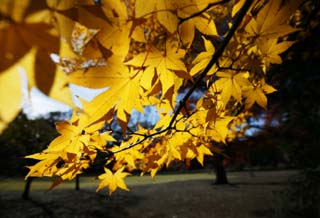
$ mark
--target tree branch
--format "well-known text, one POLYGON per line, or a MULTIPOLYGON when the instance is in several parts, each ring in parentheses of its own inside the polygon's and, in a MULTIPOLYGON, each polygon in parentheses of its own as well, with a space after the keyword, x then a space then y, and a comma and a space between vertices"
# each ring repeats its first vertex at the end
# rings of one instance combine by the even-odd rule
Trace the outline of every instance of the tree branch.
POLYGON ((189 90, 181 101, 170 122, 168 127, 170 128, 173 124, 179 113, 183 108, 187 101, 200 83, 208 73, 212 67, 216 64, 218 60, 223 53, 223 52, 226 47, 237 29, 241 23, 243 19, 250 7, 253 1, 254 0, 247 0, 243 6, 240 10, 237 16, 234 21, 234 23, 230 29, 228 33, 217 49, 215 53, 213 55, 210 61, 206 67, 189 90))
MULTIPOLYGON (((169 125, 164 129, 160 131, 153 133, 154 134, 145 135, 144 138, 134 143, 123 149, 117 151, 112 154, 115 154, 127 150, 147 140, 148 139, 165 132, 171 129, 174 129, 174 123, 176 120, 178 115, 183 108, 184 108, 187 101, 200 83, 208 73, 212 67, 216 64, 218 60, 223 53, 224 50, 233 36, 236 30, 239 26, 250 7, 253 1, 254 0, 247 0, 243 6, 240 10, 237 16, 234 21, 234 23, 230 29, 228 33, 215 52, 210 61, 193 85, 188 91, 184 97, 180 102, 178 107, 174 113, 172 118, 170 121, 169 125)), ((208 5, 206 10, 211 7, 213 7, 208 5)), ((227 2, 225 1, 222 1, 219 3, 223 2, 227 2)))
POLYGON ((188 17, 184 18, 179 18, 179 24, 181 24, 186 21, 193 18, 198 16, 210 9, 212 7, 217 5, 226 3, 230 1, 231 0, 221 0, 223 1, 211 3, 209 4, 203 9, 193 14, 188 17))

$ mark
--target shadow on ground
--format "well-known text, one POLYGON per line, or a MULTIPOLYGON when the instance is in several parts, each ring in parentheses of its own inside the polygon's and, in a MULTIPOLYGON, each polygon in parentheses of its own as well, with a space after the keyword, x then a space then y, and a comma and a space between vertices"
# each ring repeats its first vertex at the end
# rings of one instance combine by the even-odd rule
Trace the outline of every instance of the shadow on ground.
POLYGON ((268 172, 263 174, 260 173, 249 177, 245 174, 236 176, 230 179, 232 185, 214 186, 211 179, 206 179, 179 181, 148 185, 138 185, 132 186, 130 192, 121 191, 116 191, 111 197, 107 195, 107 190, 100 193, 95 193, 94 187, 76 191, 72 189, 59 189, 48 192, 39 191, 39 190, 31 192, 30 200, 22 200, 20 192, 7 191, 3 190, 0 191, 0 217, 5 218, 12 218, 17 217, 22 218, 37 217, 62 218, 67 217, 88 218, 92 217, 121 218, 221 218, 259 218, 274 217, 278 200, 276 193, 282 189, 285 183, 288 174, 284 173, 272 173, 268 172))

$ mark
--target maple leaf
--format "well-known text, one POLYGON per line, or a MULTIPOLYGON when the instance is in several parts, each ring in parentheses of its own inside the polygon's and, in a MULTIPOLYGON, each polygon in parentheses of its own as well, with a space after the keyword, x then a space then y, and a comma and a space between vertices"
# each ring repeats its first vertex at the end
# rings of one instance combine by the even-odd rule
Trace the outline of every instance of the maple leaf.
POLYGON ((230 122, 234 119, 234 117, 226 116, 225 117, 221 117, 216 119, 215 121, 209 122, 206 128, 206 134, 214 140, 218 142, 222 142, 225 143, 226 141, 227 136, 229 132, 229 128, 228 126, 230 122))
POLYGON ((35 85, 42 91, 46 94, 48 94, 53 83, 55 72, 55 66, 52 62, 49 56, 50 53, 56 53, 58 48, 58 41, 56 37, 47 34, 48 28, 49 26, 46 24, 24 24, 19 26, 11 26, 6 29, 1 29, 0 37, 0 41, 2 41, 1 47, 4 46, 0 55, 0 67, 1 71, 5 69, 18 61, 21 57, 29 52, 31 48, 37 48, 33 54, 35 57, 34 62, 27 63, 33 67, 26 73, 30 79, 30 81, 34 81, 35 84, 29 84, 29 88, 35 85), (48 44, 48 40, 52 42, 48 44), (44 71, 47 74, 43 74, 44 71), (2 64, 1 62, 5 62, 2 64))
POLYGON ((261 37, 277 39, 278 38, 289 34, 293 32, 297 31, 297 29, 292 27, 288 23, 290 17, 297 8, 301 4, 302 0, 294 0, 286 1, 284 5, 280 5, 283 3, 280 1, 274 0, 270 0, 259 12, 255 18, 251 19, 251 21, 247 24, 245 28, 248 33, 261 38, 261 37))
POLYGON ((51 31, 55 28, 50 23, 52 16, 50 11, 46 9, 45 2, 27 1, 14 1, 2 1, 0 8, 1 23, 6 25, 0 25, 0 46, 2 50, 0 56, 1 88, 6 88, 6 91, 1 91, 1 93, 7 93, 10 89, 10 102, 7 102, 9 96, 1 96, 0 117, 0 133, 8 121, 12 120, 20 110, 21 98, 20 76, 18 72, 25 74, 28 79, 28 88, 30 89, 35 86, 47 95, 70 105, 72 105, 71 95, 65 82, 63 85, 60 77, 56 76, 56 67, 48 55, 53 52, 57 52, 59 47, 59 37, 51 31), (16 77, 10 81, 5 81, 10 77, 16 77), (11 84, 6 87, 2 84, 11 84), (60 93, 55 93, 59 88, 60 93))
POLYGON ((56 125, 57 130, 61 135, 54 139, 43 152, 28 156, 26 157, 41 160, 36 165, 29 167, 30 169, 28 176, 45 176, 49 171, 51 176, 59 176, 62 180, 69 179, 73 179, 77 174, 81 173, 82 169, 88 168, 90 164, 94 159, 96 155, 96 150, 101 148, 106 141, 101 142, 101 140, 106 140, 115 141, 107 132, 101 135, 100 138, 97 138, 98 131, 104 126, 105 122, 103 121, 98 121, 89 125, 84 123, 79 120, 80 117, 74 113, 72 117, 68 122, 66 121, 58 122, 56 125), (58 163, 62 163, 61 167, 57 167, 58 163))
POLYGON ((196 157, 200 164, 203 166, 203 162, 205 154, 206 155, 211 155, 212 157, 213 153, 212 153, 209 148, 202 144, 200 146, 196 147, 197 152, 197 156, 196 157))
MULTIPOLYGON (((87 104, 86 105, 84 110, 86 113, 81 115, 81 120, 88 125, 89 125, 102 117, 115 107, 117 112, 117 116, 119 123, 125 132, 127 124, 129 120, 132 109, 136 109, 142 113, 143 113, 143 109, 140 98, 140 82, 141 73, 137 71, 129 72, 126 67, 126 71, 120 72, 116 75, 112 74, 105 74, 103 77, 109 86, 110 84, 110 88, 100 94, 87 104)), ((102 81, 100 77, 99 81, 102 81)), ((98 78, 93 75, 93 77, 98 78)))
POLYGON ((181 151, 182 160, 186 160, 188 161, 193 159, 197 156, 197 152, 196 148, 190 139, 190 142, 184 144, 180 147, 181 151))
POLYGON ((285 51, 295 43, 296 42, 288 41, 284 41, 279 43, 278 44, 276 39, 269 39, 262 38, 257 41, 257 48, 260 50, 257 52, 260 52, 262 57, 262 60, 265 66, 265 67, 269 67, 270 64, 281 64, 282 62, 282 58, 278 55, 282 53, 285 51))
POLYGON ((15 64, 18 61, 33 48, 37 51, 32 54, 35 56, 34 62, 28 63, 33 67, 29 69, 32 71, 27 73, 34 76, 30 79, 36 82, 36 85, 43 93, 48 94, 53 83, 55 74, 55 65, 51 61, 49 55, 51 53, 57 53, 59 46, 59 39, 57 35, 50 32, 54 28, 50 21, 51 14, 49 10, 47 10, 45 2, 37 3, 35 0, 31 1, 27 1, 23 3, 16 0, 11 1, 5 1, 1 3, 0 15, 4 15, 4 22, 7 25, 1 25, 0 30, 0 46, 2 49, 0 56, 0 72, 15 64), (43 19, 46 15, 48 19, 43 19))
POLYGON ((221 91, 221 98, 225 105, 226 105, 232 95, 237 102, 241 102, 242 91, 242 87, 245 87, 251 84, 248 80, 247 78, 247 74, 245 73, 241 73, 235 74, 231 72, 221 72, 221 71, 216 74, 220 78, 214 83, 217 90, 221 91))
POLYGON ((39 153, 27 156, 26 157, 26 158, 30 158, 38 160, 40 160, 38 163, 30 167, 28 167, 30 170, 26 176, 25 178, 31 177, 54 176, 57 171, 58 170, 56 166, 59 162, 61 160, 59 156, 59 153, 49 153, 51 154, 43 153, 39 153))
POLYGON ((162 87, 163 97, 172 87, 179 88, 181 84, 181 80, 178 76, 174 71, 180 71, 185 72, 187 71, 184 62, 180 60, 185 54, 185 50, 177 49, 172 43, 168 42, 166 44, 166 48, 165 53, 153 47, 150 52, 141 53, 136 56, 125 64, 135 66, 140 68, 145 67, 152 69, 143 72, 147 74, 152 74, 148 77, 152 78, 155 72, 161 83, 162 87))
POLYGON ((22 97, 22 86, 21 81, 22 79, 19 70, 21 70, 21 65, 23 66, 24 58, 16 65, 11 67, 5 71, 0 73, 0 130, 0 134, 5 129, 10 122, 14 120, 14 119, 18 114, 21 109, 22 97), (21 64, 19 68, 19 64, 21 64))
POLYGON ((175 6, 174 1, 168 0, 157 0, 156 9, 157 7, 157 18, 160 23, 171 33, 173 33, 177 31, 178 23, 179 21, 177 15, 174 13, 173 13, 176 9, 176 4, 175 6))
POLYGON ((150 14, 154 11, 156 7, 157 1, 153 0, 146 1, 142 0, 136 0, 135 3, 135 14, 136 18, 143 17, 147 15, 152 15, 150 14))
MULTIPOLYGON (((165 148, 165 156, 163 157, 167 157, 161 160, 166 164, 168 168, 172 161, 177 160, 183 160, 183 159, 188 157, 186 153, 185 154, 186 146, 187 148, 190 143, 188 142, 190 141, 192 136, 189 133, 185 132, 175 132, 170 136, 166 136, 161 139, 163 139, 162 143, 165 148)), ((160 160, 158 161, 159 165, 162 165, 160 160)), ((190 158, 193 154, 189 154, 191 155, 190 158)), ((187 150, 188 152, 188 147, 187 150)))
POLYGON ((276 91, 273 87, 265 83, 264 80, 263 80, 259 86, 252 86, 248 88, 246 88, 243 92, 244 97, 246 98, 245 103, 245 108, 248 109, 255 103, 256 103, 260 106, 266 110, 267 108, 267 99, 266 94, 268 94, 272 93, 276 91))
POLYGON ((179 25, 179 31, 182 41, 189 46, 190 46, 194 39, 196 29, 205 35, 218 35, 218 34, 215 23, 211 17, 208 13, 202 13, 201 15, 192 17, 193 18, 188 19, 191 16, 197 13, 203 9, 203 5, 205 7, 210 3, 212 3, 212 1, 185 1, 187 2, 182 1, 182 5, 178 8, 178 17, 184 21, 179 25), (187 19, 187 20, 183 20, 183 19, 187 19))
MULTIPOLYGON (((127 23, 127 17, 119 17, 113 20, 108 19, 110 8, 107 11, 104 7, 102 11, 101 8, 84 7, 76 8, 79 23, 84 26, 89 30, 91 30, 91 34, 85 34, 87 39, 93 38, 90 36, 94 35, 96 40, 107 50, 111 51, 123 60, 124 60, 129 50, 130 42, 130 38, 129 38, 133 22, 129 21, 127 23)), ((71 45, 72 32, 75 28, 76 22, 71 18, 74 16, 73 11, 66 13, 55 13, 55 17, 57 21, 57 24, 60 35, 71 45)), ((95 56, 93 55, 99 53, 99 49, 97 49, 97 45, 94 44, 89 53, 90 57, 95 56)))
POLYGON ((123 1, 104 0, 103 0, 102 7, 102 9, 107 18, 113 22, 120 23, 126 22, 128 17, 128 9, 127 4, 123 1))
POLYGON ((132 169, 136 169, 136 161, 144 158, 144 154, 140 152, 141 148, 142 145, 137 146, 127 149, 129 148, 127 147, 131 145, 127 142, 123 142, 118 148, 118 146, 112 147, 114 148, 108 149, 112 152, 117 154, 114 155, 116 161, 120 162, 124 164, 125 163, 132 169))
MULTIPOLYGON (((112 20, 111 24, 107 19, 102 19, 101 17, 95 16, 95 11, 91 12, 87 10, 79 8, 80 19, 79 17, 80 22, 90 28, 99 29, 99 32, 96 37, 99 42, 105 48, 110 50, 119 57, 124 60, 128 53, 130 45, 130 35, 133 22, 128 20, 125 12, 117 14, 116 21, 112 20)), ((103 11, 105 13, 111 9, 109 8, 103 11)), ((114 4, 114 1, 110 1, 112 5, 114 4)), ((123 2, 119 3, 120 4, 124 4, 123 2)))
MULTIPOLYGON (((202 37, 203 39, 206 51, 205 52, 201 52, 193 61, 194 66, 192 67, 190 71, 190 75, 194 76, 195 75, 203 70, 207 65, 210 61, 215 51, 215 49, 213 45, 210 40, 208 40, 203 37, 202 37)), ((212 74, 212 71, 207 74, 212 74)))
POLYGON ((117 170, 115 174, 112 173, 108 168, 104 168, 105 172, 105 173, 100 175, 98 178, 102 180, 97 189, 96 190, 97 192, 106 187, 108 187, 109 191, 109 195, 110 195, 118 188, 120 188, 124 190, 129 191, 124 181, 124 178, 131 174, 130 173, 124 172, 123 173, 124 167, 120 168, 122 169, 117 170))

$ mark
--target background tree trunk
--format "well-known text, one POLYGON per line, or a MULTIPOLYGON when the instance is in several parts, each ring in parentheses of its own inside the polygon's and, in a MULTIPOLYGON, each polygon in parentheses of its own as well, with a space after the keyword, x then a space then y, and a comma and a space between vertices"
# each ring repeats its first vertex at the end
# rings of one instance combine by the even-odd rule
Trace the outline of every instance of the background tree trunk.
POLYGON ((76 176, 75 185, 75 190, 78 190, 76 191, 80 190, 80 180, 79 175, 76 176))
POLYGON ((33 178, 34 177, 28 177, 25 183, 25 187, 22 195, 22 198, 26 200, 29 199, 29 196, 31 185, 33 178))
POLYGON ((223 164, 223 157, 220 155, 216 155, 214 162, 214 165, 216 176, 215 184, 220 185, 224 184, 228 184, 229 183, 227 178, 226 171, 223 164))

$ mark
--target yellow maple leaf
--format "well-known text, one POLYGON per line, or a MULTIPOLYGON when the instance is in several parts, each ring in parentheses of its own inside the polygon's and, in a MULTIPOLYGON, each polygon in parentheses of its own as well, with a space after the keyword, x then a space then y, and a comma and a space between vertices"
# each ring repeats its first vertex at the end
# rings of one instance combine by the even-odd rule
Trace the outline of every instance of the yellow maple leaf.
POLYGON ((252 86, 244 90, 243 93, 244 97, 246 98, 245 103, 245 108, 248 109, 255 103, 256 103, 260 106, 266 110, 267 108, 267 99, 266 94, 268 94, 272 93, 276 91, 273 87, 265 83, 263 79, 260 86, 255 86, 257 87, 252 86))
MULTIPOLYGON (((119 14, 117 14, 116 20, 113 19, 111 23, 109 19, 104 19, 100 16, 95 16, 95 13, 88 10, 83 9, 79 8, 79 14, 81 15, 79 19, 81 23, 91 29, 99 29, 99 32, 96 37, 99 42, 105 48, 110 50, 120 58, 124 60, 128 53, 130 45, 130 34, 133 22, 129 20, 126 13, 121 9, 119 9, 119 14)), ((115 13, 115 11, 112 11, 112 8, 104 7, 104 12, 108 17, 108 12, 115 13)), ((118 4, 125 4, 122 2, 118 2, 118 4)), ((112 5, 113 5, 114 1, 110 1, 112 5)))
POLYGON ((18 114, 21 109, 22 99, 22 78, 19 71, 19 67, 23 66, 24 61, 23 58, 20 62, 5 71, 0 73, 0 134, 7 126, 18 114))
POLYGON ((212 156, 213 154, 208 147, 207 148, 204 144, 200 144, 202 145, 196 147, 197 152, 197 156, 196 157, 200 164, 203 166, 204 156, 206 155, 210 155, 212 156))
POLYGON ((120 188, 124 190, 129 191, 124 181, 124 178, 131 174, 130 173, 124 172, 123 173, 124 167, 120 168, 122 169, 117 170, 115 174, 114 174, 107 168, 105 168, 105 173, 100 175, 99 178, 100 179, 102 180, 97 189, 96 190, 97 192, 106 187, 109 189, 109 195, 110 195, 118 188, 120 188))
POLYGON ((135 14, 136 18, 138 18, 143 17, 147 15, 151 15, 151 13, 155 10, 157 1, 153 0, 146 1, 142 0, 136 0, 135 3, 135 14))
MULTIPOLYGON (((210 61, 212 57, 215 52, 215 49, 211 41, 206 39, 203 37, 202 37, 203 39, 206 51, 205 52, 201 52, 193 61, 194 66, 192 67, 190 71, 190 75, 193 76, 202 71, 207 65, 210 61)), ((209 74, 212 74, 212 70, 210 70, 209 74)))
POLYGON ((128 6, 126 2, 122 1, 107 0, 103 0, 102 5, 102 10, 109 20, 118 24, 122 22, 122 23, 127 21, 128 15, 128 6))
POLYGON ((221 117, 216 119, 215 121, 209 122, 206 128, 206 134, 214 140, 218 142, 221 142, 225 143, 226 141, 227 136, 229 132, 229 124, 234 118, 235 117, 226 116, 225 117, 221 117))
POLYGON ((106 65, 104 66, 92 67, 86 70, 78 70, 68 75, 68 82, 72 83, 89 88, 93 88, 94 89, 110 87, 122 81, 125 75, 129 76, 128 68, 124 65, 119 57, 113 55, 106 60, 106 65))
POLYGON ((141 68, 145 66, 152 70, 146 71, 143 72, 151 74, 150 78, 152 78, 154 73, 156 73, 161 83, 162 87, 163 97, 167 93, 170 88, 175 87, 175 89, 180 87, 182 81, 174 71, 180 71, 185 72, 187 71, 184 63, 181 59, 185 54, 185 50, 181 49, 177 49, 172 43, 166 41, 166 50, 163 52, 153 47, 150 52, 144 52, 139 54, 125 64, 141 68))
POLYGON ((221 71, 216 74, 220 78, 214 83, 217 90, 222 92, 221 93, 221 99, 226 106, 228 102, 232 95, 237 102, 241 102, 242 96, 242 87, 245 87, 252 84, 247 80, 247 74, 245 73, 239 73, 235 74, 232 72, 221 72, 221 71))
POLYGON ((129 146, 131 145, 127 142, 122 142, 120 146, 115 146, 110 149, 109 150, 114 153, 115 160, 118 162, 121 162, 122 164, 126 164, 132 169, 136 169, 136 161, 144 158, 144 154, 139 151, 142 147, 142 144, 138 145, 140 146, 135 146, 131 148, 129 146))
POLYGON ((89 125, 84 125, 80 121, 80 117, 74 113, 70 121, 64 121, 56 123, 56 128, 61 135, 54 139, 43 152, 27 156, 29 158, 40 160, 36 165, 29 167, 30 169, 28 176, 43 176, 48 175, 48 172, 52 173, 48 176, 58 176, 63 180, 72 179, 84 169, 88 168, 91 162, 95 159, 97 150, 102 148, 108 142, 105 140, 111 141, 115 140, 106 132, 98 137, 99 130, 104 126, 105 122, 102 120, 96 122, 89 125))
MULTIPOLYGON (((17 90, 10 94, 11 102, 4 104, 11 112, 2 118, 0 129, 3 129, 4 123, 14 118, 13 114, 17 114, 19 110, 14 104, 20 104, 21 99, 17 100, 18 96, 21 95, 21 91, 19 77, 16 73, 12 72, 13 68, 26 74, 28 79, 28 88, 36 87, 49 96, 68 104, 72 105, 71 95, 65 80, 56 73, 56 66, 51 60, 49 54, 58 52, 59 46, 59 38, 54 31, 54 26, 51 24, 52 14, 46 7, 45 2, 27 1, 22 1, 13 0, 11 1, 1 1, 0 5, 0 13, 7 16, 1 24, 5 24, 0 26, 0 46, 3 50, 0 54, 0 71, 4 71, 8 70, 15 74, 15 79, 10 82, 2 83, 1 88, 6 88, 7 91, 13 88, 12 82, 15 81, 17 90)), ((1 96, 1 100, 6 101, 4 96, 1 96)), ((8 73, 3 73, 3 79, 5 74, 8 78, 8 73)))
POLYGON ((124 131, 129 120, 132 109, 136 109, 142 113, 143 113, 143 108, 140 99, 140 79, 141 75, 138 71, 128 72, 128 69, 126 67, 126 71, 122 72, 117 75, 111 74, 104 74, 104 80, 108 81, 111 87, 97 96, 92 101, 88 103, 84 109, 85 113, 81 115, 81 121, 85 125, 89 125, 102 117, 115 107, 117 111, 117 115, 119 123, 122 127, 124 131))
MULTIPOLYGON (((117 13, 111 9, 114 7, 103 7, 102 12, 100 7, 76 7, 78 14, 78 22, 75 22, 72 18, 72 10, 66 12, 60 13, 56 12, 55 15, 57 22, 58 29, 61 36, 71 45, 72 33, 75 28, 76 24, 79 23, 83 26, 85 26, 88 34, 85 34, 86 38, 91 39, 93 34, 99 43, 105 49, 114 53, 120 58, 124 60, 129 50, 130 44, 130 34, 133 22, 129 21, 127 17, 117 17, 113 19, 108 19, 111 13, 117 13), (91 34, 88 31, 90 30, 91 34)), ((97 44, 93 44, 95 45, 90 49, 91 57, 95 53, 99 53, 99 49, 97 49, 97 44)), ((119 12, 118 16, 125 16, 125 14, 119 12)), ((118 1, 119 5, 124 3, 118 1)), ((85 51, 84 50, 84 54, 87 55, 85 51)))
POLYGON ((283 53, 285 51, 295 43, 296 42, 289 41, 277 42, 277 39, 269 39, 261 38, 263 39, 258 39, 257 44, 257 49, 258 47, 260 53, 261 53, 263 64, 264 62, 265 67, 269 67, 271 63, 272 64, 281 64, 282 60, 279 54, 283 53))
MULTIPOLYGON (((189 46, 192 44, 195 35, 195 31, 196 29, 205 35, 218 35, 218 34, 215 23, 209 14, 204 12, 200 16, 196 16, 186 20, 179 25, 179 30, 180 36, 183 42, 189 46)), ((178 15, 180 19, 182 19, 187 18, 200 11, 203 7, 203 5, 207 6, 210 2, 200 1, 182 1, 182 5, 179 7, 178 11, 178 15)))
POLYGON ((34 54, 34 62, 30 62, 29 65, 32 65, 32 72, 26 72, 31 75, 36 75, 29 79, 34 81, 39 89, 46 94, 48 94, 53 83, 56 68, 54 63, 50 60, 49 53, 57 53, 59 46, 59 37, 51 32, 54 28, 47 20, 43 20, 43 12, 49 17, 51 17, 50 13, 46 8, 46 4, 36 4, 32 1, 27 1, 24 3, 20 3, 16 0, 12 1, 6 1, 1 3, 2 13, 7 15, 6 25, 1 25, 0 30, 0 46, 3 50, 0 54, 0 72, 15 64, 17 62, 32 49, 34 49, 33 56, 34 54), (10 19, 15 20, 15 22, 10 22, 10 19), (22 7, 17 10, 16 7, 22 7))
POLYGON ((156 9, 157 7, 157 18, 160 23, 171 33, 173 33, 177 31, 178 23, 179 21, 177 15, 174 13, 172 12, 176 10, 176 3, 175 5, 174 1, 168 0, 157 0, 156 9))
POLYGON ((282 5, 281 1, 274 0, 270 0, 259 12, 256 17, 251 20, 245 28, 248 33, 255 36, 276 39, 282 36, 284 36, 296 31, 298 30, 292 27, 288 23, 290 17, 297 8, 301 4, 302 0, 293 0, 287 1, 282 5))
POLYGON ((59 153, 49 153, 51 154, 43 153, 37 153, 37 154, 26 156, 26 158, 30 158, 38 160, 40 160, 39 162, 32 166, 27 167, 30 169, 30 170, 26 176, 25 178, 32 177, 38 177, 47 176, 49 177, 54 176, 57 171, 58 170, 56 166, 59 162, 61 160, 59 156, 60 156, 59 153))

